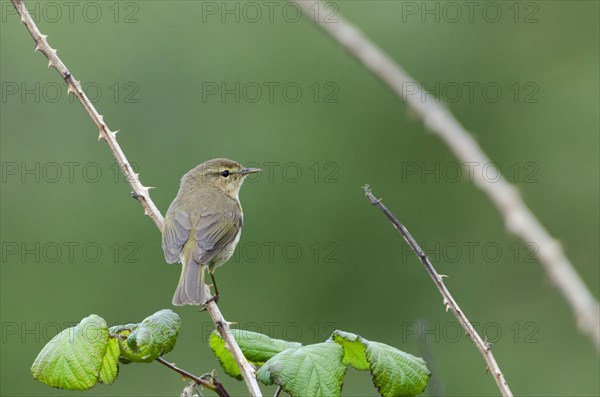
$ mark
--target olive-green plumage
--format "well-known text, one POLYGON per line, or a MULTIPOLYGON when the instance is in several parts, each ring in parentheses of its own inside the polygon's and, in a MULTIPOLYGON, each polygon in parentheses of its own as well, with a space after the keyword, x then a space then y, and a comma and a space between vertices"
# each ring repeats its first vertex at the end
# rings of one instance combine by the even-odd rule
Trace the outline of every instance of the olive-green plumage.
MULTIPOLYGON (((170 206, 165 217, 162 244, 166 261, 171 264, 181 260, 183 266, 178 286, 171 302, 175 305, 203 305, 210 299, 209 291, 204 282, 204 274, 207 266, 212 278, 215 270, 231 257, 239 240, 243 223, 243 213, 239 200, 239 191, 246 176, 251 173, 260 172, 258 168, 245 168, 235 161, 221 158, 204 162, 188 172, 182 178, 178 194, 170 206)), ((216 297, 219 296, 215 285, 216 297)))

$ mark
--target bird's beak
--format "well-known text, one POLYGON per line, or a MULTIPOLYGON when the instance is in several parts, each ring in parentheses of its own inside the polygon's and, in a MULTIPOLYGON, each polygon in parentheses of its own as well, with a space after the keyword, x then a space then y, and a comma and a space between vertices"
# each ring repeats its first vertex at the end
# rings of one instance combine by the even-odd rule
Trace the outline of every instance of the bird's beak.
POLYGON ((244 168, 241 170, 241 174, 245 176, 246 175, 254 173, 262 172, 262 169, 258 168, 244 168))

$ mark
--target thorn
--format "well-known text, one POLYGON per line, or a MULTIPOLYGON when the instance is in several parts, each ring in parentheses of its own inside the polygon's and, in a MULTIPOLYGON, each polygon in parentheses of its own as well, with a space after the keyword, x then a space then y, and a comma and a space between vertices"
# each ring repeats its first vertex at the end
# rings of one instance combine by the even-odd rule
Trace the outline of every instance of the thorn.
MULTIPOLYGON (((370 198, 370 203, 373 205, 376 205, 382 202, 383 198, 375 199, 371 199, 372 195, 371 196, 371 197, 368 196, 369 200, 370 198)), ((368 191, 369 194, 372 192, 368 191)))
POLYGON ((104 124, 104 116, 102 115, 98 115, 98 118, 101 123, 104 124))
POLYGON ((144 186, 142 186, 143 193, 144 197, 148 197, 149 195, 149 188, 148 188, 144 186))
POLYGON ((439 274, 440 278, 447 278, 450 276, 443 274, 439 274))
POLYGON ((227 323, 229 326, 233 325, 237 325, 240 323, 233 321, 235 322, 227 321, 227 323))
POLYGON ((117 131, 112 131, 108 130, 107 135, 108 135, 112 138, 115 139, 117 131))
MULTIPOLYGON (((147 197, 145 196, 149 196, 149 192, 151 189, 155 189, 157 187, 147 187, 142 185, 140 188, 143 192, 142 196, 147 197)), ((135 177, 128 178, 127 179, 129 182, 134 181, 140 182, 138 180, 139 174, 132 174, 135 177)))
POLYGON ((102 131, 100 130, 99 132, 98 141, 105 140, 105 138, 102 134, 102 131))
POLYGON ((36 52, 41 50, 41 47, 39 43, 36 43, 36 45, 34 51, 35 52, 36 52))
POLYGON ((445 305, 445 309, 447 313, 450 308, 449 302, 445 299, 443 299, 443 305, 445 305))
POLYGON ((69 85, 68 83, 67 88, 67 94, 75 94, 75 91, 70 83, 69 85))
POLYGON ((53 65, 52 60, 49 60, 48 63, 48 68, 52 67, 53 65))

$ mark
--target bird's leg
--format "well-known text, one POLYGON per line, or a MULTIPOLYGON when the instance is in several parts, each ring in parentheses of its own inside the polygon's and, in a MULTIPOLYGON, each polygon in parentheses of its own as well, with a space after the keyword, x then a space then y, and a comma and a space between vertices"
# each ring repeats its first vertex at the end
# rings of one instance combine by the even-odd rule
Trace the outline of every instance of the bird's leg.
POLYGON ((219 294, 217 285, 216 280, 213 273, 210 271, 209 271, 212 281, 215 292, 214 296, 209 299, 205 304, 210 302, 213 301, 216 303, 218 303, 219 298, 219 294))

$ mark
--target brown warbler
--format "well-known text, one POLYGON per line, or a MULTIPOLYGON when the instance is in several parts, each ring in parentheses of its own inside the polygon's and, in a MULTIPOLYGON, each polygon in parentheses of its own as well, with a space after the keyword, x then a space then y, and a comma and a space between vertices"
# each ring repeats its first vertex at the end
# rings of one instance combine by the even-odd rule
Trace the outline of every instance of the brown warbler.
POLYGON ((168 210, 164 221, 162 245, 167 263, 182 262, 182 270, 178 286, 172 300, 173 305, 203 305, 212 300, 218 300, 219 295, 213 272, 231 257, 239 240, 243 223, 243 213, 239 199, 239 191, 247 175, 262 171, 257 168, 245 168, 237 162, 222 158, 205 161, 188 172, 182 177, 178 193, 168 210), (208 288, 204 282, 204 274, 207 267, 212 279, 216 295, 212 298, 208 288))

